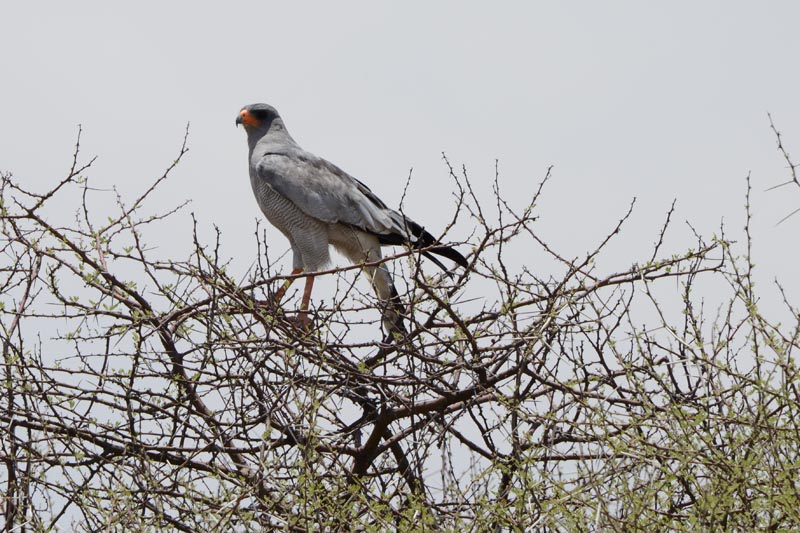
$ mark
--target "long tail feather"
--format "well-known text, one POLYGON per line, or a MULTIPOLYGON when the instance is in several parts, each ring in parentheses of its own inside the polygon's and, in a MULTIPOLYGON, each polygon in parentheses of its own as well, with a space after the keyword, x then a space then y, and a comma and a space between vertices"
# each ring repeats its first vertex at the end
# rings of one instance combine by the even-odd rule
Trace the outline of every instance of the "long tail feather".
POLYGON ((449 269, 431 254, 435 254, 447 258, 462 267, 467 268, 469 263, 463 255, 452 247, 442 244, 431 234, 418 224, 406 218, 406 226, 415 240, 412 241, 402 235, 394 233, 377 235, 381 245, 399 245, 410 244, 416 249, 429 248, 422 253, 441 269, 447 272, 449 269))

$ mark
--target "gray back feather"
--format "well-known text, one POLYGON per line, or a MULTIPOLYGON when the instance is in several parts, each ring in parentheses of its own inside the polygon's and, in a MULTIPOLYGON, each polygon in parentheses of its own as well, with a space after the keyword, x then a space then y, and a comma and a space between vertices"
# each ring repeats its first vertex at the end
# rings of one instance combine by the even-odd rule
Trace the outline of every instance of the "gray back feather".
POLYGON ((256 175, 279 193, 290 200, 307 215, 329 223, 342 223, 378 234, 399 234, 413 240, 406 227, 402 215, 390 209, 365 185, 329 162, 299 148, 296 144, 289 143, 282 146, 264 146, 262 151, 256 149, 256 155, 260 156, 255 166, 256 175))

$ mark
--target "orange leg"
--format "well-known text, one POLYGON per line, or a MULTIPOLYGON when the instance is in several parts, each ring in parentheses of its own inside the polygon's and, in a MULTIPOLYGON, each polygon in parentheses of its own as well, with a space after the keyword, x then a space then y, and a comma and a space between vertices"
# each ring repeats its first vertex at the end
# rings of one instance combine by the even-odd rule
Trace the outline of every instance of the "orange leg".
POLYGON ((298 316, 298 320, 303 327, 308 328, 311 324, 308 314, 308 309, 315 277, 313 275, 309 275, 306 279, 303 295, 301 301, 300 311, 298 316))
MULTIPOLYGON (((279 305, 281 300, 292 283, 295 279, 287 279, 284 283, 273 296, 273 303, 277 308, 279 305)), ((295 275, 299 274, 303 272, 303 268, 296 268, 292 270, 291 275, 295 275)))

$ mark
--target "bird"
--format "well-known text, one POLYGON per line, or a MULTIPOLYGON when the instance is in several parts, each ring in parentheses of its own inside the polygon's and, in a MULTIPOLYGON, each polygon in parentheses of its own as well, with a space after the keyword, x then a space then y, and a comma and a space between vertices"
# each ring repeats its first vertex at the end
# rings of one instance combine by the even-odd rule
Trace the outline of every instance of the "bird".
MULTIPOLYGON (((242 125, 247 135, 250 183, 258 205, 268 221, 288 239, 293 255, 292 275, 307 274, 297 320, 306 328, 310 327, 308 311, 315 274, 329 265, 331 245, 354 264, 366 263, 362 269, 369 279, 381 305, 383 326, 389 336, 405 331, 403 320, 404 309, 385 263, 375 263, 382 259, 381 246, 404 245, 419 249, 440 268, 449 273, 449 269, 432 254, 439 255, 464 268, 468 267, 468 260, 455 248, 443 244, 421 226, 403 214, 390 208, 363 183, 328 161, 301 148, 289 133, 282 118, 274 107, 263 102, 242 107, 236 118, 236 126, 242 125)), ((294 277, 290 278, 274 296, 274 301, 278 303, 294 277)))

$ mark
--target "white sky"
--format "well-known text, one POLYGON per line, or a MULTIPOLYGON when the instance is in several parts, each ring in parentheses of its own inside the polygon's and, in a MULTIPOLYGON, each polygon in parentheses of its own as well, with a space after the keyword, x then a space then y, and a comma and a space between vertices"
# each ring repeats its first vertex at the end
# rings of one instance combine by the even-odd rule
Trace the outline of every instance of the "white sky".
MULTIPOLYGON (((762 281, 780 277, 798 301, 799 215, 776 227, 775 222, 800 204, 800 188, 763 192, 789 176, 768 126, 768 110, 800 163, 800 31, 800 2, 709 2, 280 2, 264 1, 225 3, 153 2, 2 2, 0 17, 0 168, 41 190, 62 177, 68 169, 78 124, 84 125, 83 154, 100 156, 90 175, 98 187, 115 185, 130 198, 162 173, 178 152, 186 123, 191 121, 190 150, 161 197, 165 206, 188 198, 205 232, 215 224, 222 228, 226 254, 241 258, 244 269, 252 262, 254 220, 261 217, 249 186, 244 132, 234 127, 235 114, 245 104, 261 101, 277 106, 297 142, 363 180, 391 206, 396 207, 410 168, 414 177, 404 211, 435 233, 449 218, 450 181, 440 155, 443 150, 457 167, 464 163, 477 186, 487 191, 498 157, 503 187, 514 206, 522 207, 551 163, 556 176, 540 204, 540 234, 566 255, 577 255, 598 242, 624 212, 633 195, 639 199, 633 222, 614 251, 615 269, 646 258, 673 197, 678 199, 676 222, 687 220, 709 237, 724 217, 731 233, 741 235, 746 174, 752 173, 757 263, 762 281)), ((165 247, 188 240, 188 214, 180 217, 187 224, 150 242, 165 247)), ((679 223, 670 250, 683 251, 694 242, 679 223)), ((287 244, 274 232, 275 247, 283 251, 287 244)))

